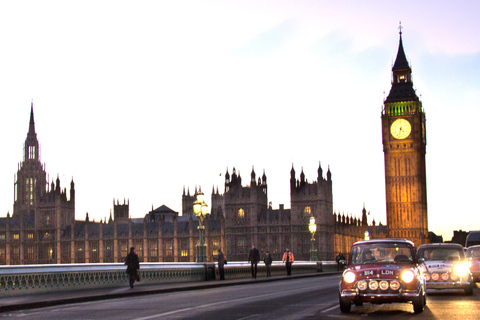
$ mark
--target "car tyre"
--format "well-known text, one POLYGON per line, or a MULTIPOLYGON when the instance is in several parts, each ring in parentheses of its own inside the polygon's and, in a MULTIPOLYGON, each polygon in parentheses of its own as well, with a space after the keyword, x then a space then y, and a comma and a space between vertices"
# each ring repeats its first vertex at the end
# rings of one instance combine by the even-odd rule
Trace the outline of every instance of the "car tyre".
POLYGON ((339 294, 339 301, 340 309, 342 313, 350 313, 351 309, 351 302, 348 300, 344 298, 342 298, 339 294))
POLYGON ((414 313, 419 314, 417 313, 422 313, 424 309, 424 305, 426 304, 426 298, 422 289, 418 297, 416 298, 412 301, 413 303, 414 313))
POLYGON ((473 293, 473 283, 472 281, 469 285, 464 288, 465 294, 466 295, 472 295, 473 293))

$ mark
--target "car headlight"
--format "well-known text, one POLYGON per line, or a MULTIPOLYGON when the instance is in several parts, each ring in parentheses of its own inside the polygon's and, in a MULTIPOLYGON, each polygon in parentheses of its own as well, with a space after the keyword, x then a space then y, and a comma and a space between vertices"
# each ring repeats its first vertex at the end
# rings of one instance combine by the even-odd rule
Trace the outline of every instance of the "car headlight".
POLYGON ((394 280, 390 282, 390 288, 393 290, 398 290, 400 287, 400 283, 396 280, 394 280))
POLYGON ((462 277, 466 276, 469 272, 470 264, 469 262, 460 262, 456 264, 455 264, 453 269, 454 273, 461 277, 462 277))
POLYGON ((359 290, 366 290, 368 286, 366 281, 362 280, 358 282, 357 286, 359 290))
POLYGON ((401 275, 401 279, 406 283, 409 283, 413 281, 415 277, 415 275, 413 271, 409 270, 404 270, 401 275))
POLYGON ((356 277, 355 273, 351 271, 347 271, 343 276, 344 281, 347 283, 353 283, 355 281, 356 277))

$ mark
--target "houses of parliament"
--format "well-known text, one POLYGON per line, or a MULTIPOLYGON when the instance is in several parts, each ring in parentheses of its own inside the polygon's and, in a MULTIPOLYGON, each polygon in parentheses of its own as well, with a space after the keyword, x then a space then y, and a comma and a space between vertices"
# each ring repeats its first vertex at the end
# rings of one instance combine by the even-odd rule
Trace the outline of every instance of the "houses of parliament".
MULTIPOLYGON (((315 217, 317 228, 314 242, 318 260, 333 260, 338 252, 348 255, 352 243, 363 239, 367 230, 371 238, 391 237, 411 239, 416 245, 428 242, 425 151, 426 147, 425 114, 421 103, 414 90, 411 75, 412 71, 406 59, 400 31, 399 49, 392 70, 392 86, 381 113, 385 172, 387 225, 368 224, 365 205, 359 218, 333 211, 333 181, 330 169, 325 172, 320 164, 315 179, 309 182, 302 169, 298 176, 293 164, 290 173, 290 208, 272 209, 267 196, 268 185, 265 171, 259 177, 253 168, 245 184, 235 168, 230 172, 227 168, 223 190, 212 188, 211 211, 204 221, 207 259, 211 260, 220 248, 231 261, 246 261, 252 243, 261 250, 270 252, 274 260, 280 260, 286 247, 293 251, 297 260, 309 260, 312 236, 308 228, 310 217, 315 217)), ((149 212, 142 218, 130 218, 128 201, 115 200, 108 221, 91 222, 87 214, 84 220, 75 220, 75 182, 62 183, 58 177, 53 181, 48 181, 45 166, 41 163, 39 145, 35 129, 34 110, 32 102, 27 136, 24 145, 23 161, 19 165, 15 180, 13 212, 0 219, 0 265, 123 262, 129 247, 134 246, 141 262, 195 262, 199 222, 193 211, 192 205, 199 190, 183 189, 181 215, 164 205, 149 212)))

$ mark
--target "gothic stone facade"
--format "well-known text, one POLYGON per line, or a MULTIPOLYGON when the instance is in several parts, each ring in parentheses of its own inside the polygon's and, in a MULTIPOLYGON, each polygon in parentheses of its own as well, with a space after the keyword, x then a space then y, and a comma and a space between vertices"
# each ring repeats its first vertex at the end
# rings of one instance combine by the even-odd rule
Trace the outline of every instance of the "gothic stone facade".
MULTIPOLYGON (((34 116, 32 103, 28 135, 25 141, 23 162, 19 164, 15 184, 14 212, 0 219, 0 264, 11 265, 61 263, 88 263, 123 262, 129 247, 135 246, 141 262, 193 261, 196 256, 196 246, 198 242, 198 220, 193 214, 192 207, 197 191, 192 195, 184 190, 182 197, 183 211, 182 216, 165 206, 153 209, 141 219, 130 219, 129 202, 113 203, 113 214, 108 221, 90 221, 87 213, 84 221, 75 220, 75 183, 71 180, 69 192, 61 186, 59 177, 49 185, 44 166, 40 161, 39 145, 35 131, 34 116)), ((274 210, 269 204, 267 194, 267 179, 265 172, 257 179, 252 168, 249 185, 242 185, 242 179, 234 168, 231 177, 227 169, 224 194, 212 189, 211 212, 205 220, 205 241, 207 248, 207 259, 212 260, 218 249, 226 253, 229 260, 238 261, 247 260, 250 248, 253 243, 262 251, 270 251, 275 260, 280 260, 285 248, 290 248, 298 260, 308 260, 310 256, 311 235, 307 228, 310 216, 314 216, 317 224, 315 244, 319 260, 333 260, 336 252, 348 253, 351 243, 362 239, 367 227, 365 209, 361 220, 333 213, 332 182, 330 169, 323 177, 323 170, 319 165, 317 181, 308 182, 302 170, 298 180, 292 165, 290 183, 291 209, 285 209, 283 205, 274 210)))

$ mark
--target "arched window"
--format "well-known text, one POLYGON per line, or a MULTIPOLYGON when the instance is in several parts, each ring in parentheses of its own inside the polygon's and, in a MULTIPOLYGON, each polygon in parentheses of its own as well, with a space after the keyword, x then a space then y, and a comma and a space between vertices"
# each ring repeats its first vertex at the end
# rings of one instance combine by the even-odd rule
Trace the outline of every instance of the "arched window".
POLYGON ((238 211, 238 218, 244 219, 243 218, 245 217, 245 213, 243 209, 241 207, 238 211))
POLYGON ((304 213, 307 214, 311 214, 311 208, 308 206, 307 205, 304 209, 304 213))

